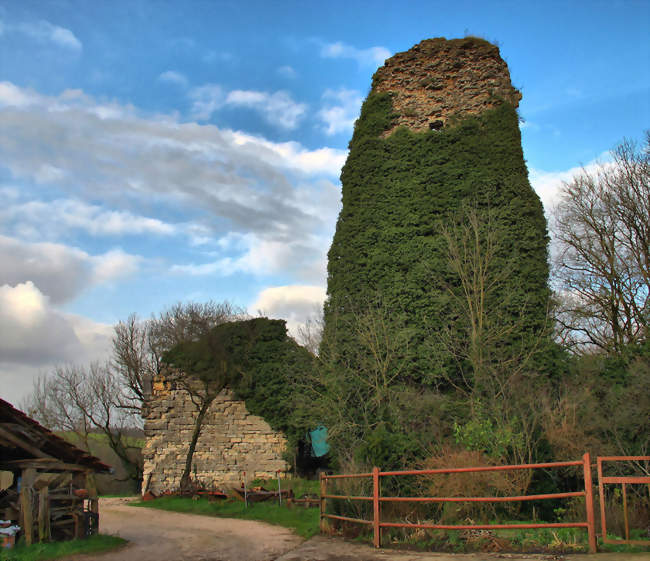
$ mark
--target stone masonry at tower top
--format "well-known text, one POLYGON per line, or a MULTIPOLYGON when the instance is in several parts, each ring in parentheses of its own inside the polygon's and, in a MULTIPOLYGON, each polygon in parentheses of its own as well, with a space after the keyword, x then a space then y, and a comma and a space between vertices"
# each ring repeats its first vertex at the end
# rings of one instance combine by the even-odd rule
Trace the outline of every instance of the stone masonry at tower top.
POLYGON ((398 126, 405 126, 415 132, 444 127, 452 119, 481 113, 506 101, 517 107, 522 96, 520 92, 512 86, 507 65, 500 56, 498 47, 479 38, 469 37, 462 39, 449 40, 438 38, 424 40, 407 51, 399 53, 386 60, 384 66, 378 69, 373 78, 373 92, 392 92, 393 109, 397 116, 392 127, 382 135, 388 137, 398 126))

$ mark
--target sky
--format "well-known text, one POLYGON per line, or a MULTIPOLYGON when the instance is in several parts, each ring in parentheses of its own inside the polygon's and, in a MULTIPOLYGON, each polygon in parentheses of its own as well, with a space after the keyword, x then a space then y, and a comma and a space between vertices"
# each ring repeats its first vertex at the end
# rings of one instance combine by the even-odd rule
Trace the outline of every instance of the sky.
POLYGON ((107 359, 114 324, 134 313, 145 319, 178 302, 228 301, 256 313, 286 319, 292 332, 321 307, 326 291, 326 260, 340 206, 340 176, 353 126, 375 70, 392 54, 406 50, 425 38, 476 35, 497 43, 523 98, 520 107, 522 142, 532 184, 549 210, 562 183, 582 168, 607 159, 607 152, 624 138, 641 140, 650 123, 650 1, 401 1, 212 1, 114 0, 107 2, 52 0, 0 0, 0 397, 17 404, 30 392, 34 379, 59 365, 107 359))

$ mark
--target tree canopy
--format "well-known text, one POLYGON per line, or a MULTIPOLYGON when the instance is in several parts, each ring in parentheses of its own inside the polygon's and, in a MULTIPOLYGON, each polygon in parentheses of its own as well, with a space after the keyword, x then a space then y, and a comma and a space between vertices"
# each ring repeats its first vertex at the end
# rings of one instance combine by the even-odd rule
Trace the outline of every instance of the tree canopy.
POLYGON ((313 356, 288 336, 285 321, 265 318, 255 318, 247 320, 228 322, 216 326, 194 341, 185 341, 175 346, 162 356, 165 362, 181 370, 188 376, 210 384, 216 384, 221 388, 226 386, 232 390, 237 398, 244 400, 248 411, 263 418, 275 429, 285 433, 293 445, 309 427, 302 427, 293 414, 295 407, 295 380, 313 368, 313 356))

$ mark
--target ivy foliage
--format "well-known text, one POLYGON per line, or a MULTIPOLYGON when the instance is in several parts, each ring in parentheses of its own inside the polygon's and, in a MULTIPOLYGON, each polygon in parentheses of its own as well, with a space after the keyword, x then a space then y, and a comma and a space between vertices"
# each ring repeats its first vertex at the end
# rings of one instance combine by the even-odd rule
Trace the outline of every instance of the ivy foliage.
POLYGON ((547 229, 541 202, 529 184, 515 107, 505 102, 479 115, 448 120, 444 130, 415 133, 402 126, 386 137, 380 136, 395 122, 390 93, 371 92, 362 107, 349 148, 349 155, 342 172, 342 207, 328 258, 328 299, 325 305, 325 340, 337 347, 343 362, 352 366, 358 341, 344 326, 370 306, 380 305, 390 313, 393 336, 408 337, 401 354, 405 365, 398 381, 435 386, 458 375, 458 362, 448 350, 437 344, 459 318, 451 295, 460 291, 459 281, 449 265, 444 230, 461 230, 463 209, 469 205, 488 215, 498 230, 499 248, 491 264, 493 269, 511 271, 492 294, 488 307, 516 327, 508 330, 511 343, 540 332, 545 324, 548 299, 547 229))
POLYGON ((298 439, 304 435, 306 429, 294 417, 296 393, 293 381, 312 369, 314 357, 287 335, 285 321, 264 318, 223 323, 215 327, 197 340, 181 343, 167 352, 162 359, 167 363, 182 370, 185 375, 195 377, 205 382, 212 382, 226 386, 232 390, 237 398, 244 400, 248 411, 265 419, 273 429, 281 431, 289 438, 290 446, 296 444, 298 439))

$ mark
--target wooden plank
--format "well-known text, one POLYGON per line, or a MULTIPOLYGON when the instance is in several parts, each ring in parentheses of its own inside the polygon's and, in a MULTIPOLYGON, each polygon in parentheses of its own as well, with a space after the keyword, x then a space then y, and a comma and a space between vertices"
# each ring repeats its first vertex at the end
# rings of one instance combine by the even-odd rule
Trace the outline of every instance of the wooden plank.
POLYGON ((52 457, 45 458, 37 458, 18 460, 13 460, 0 463, 0 466, 13 467, 19 467, 23 468, 30 467, 41 470, 54 471, 73 471, 80 472, 87 471, 87 468, 77 464, 73 464, 65 463, 52 457))
POLYGON ((0 437, 29 452, 39 458, 53 458, 38 448, 27 442, 25 440, 10 432, 4 428, 0 427, 0 437))

